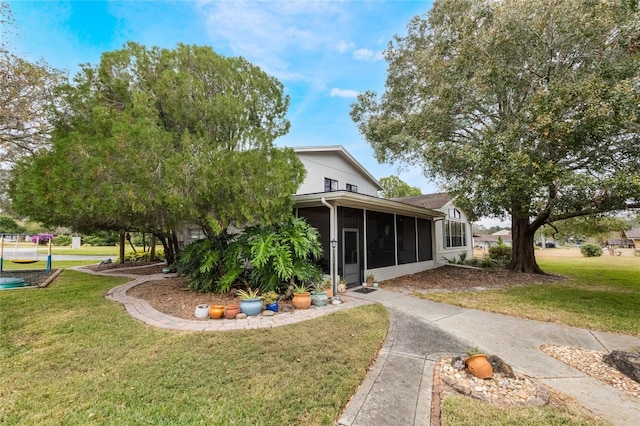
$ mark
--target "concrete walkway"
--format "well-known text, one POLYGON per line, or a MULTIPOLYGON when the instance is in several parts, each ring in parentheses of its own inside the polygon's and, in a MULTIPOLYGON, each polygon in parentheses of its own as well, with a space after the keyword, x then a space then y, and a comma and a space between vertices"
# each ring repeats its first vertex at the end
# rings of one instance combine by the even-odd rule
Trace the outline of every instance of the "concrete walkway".
POLYGON ((551 387, 574 397, 589 410, 616 425, 640 425, 640 400, 632 398, 610 386, 588 376, 543 353, 539 348, 544 343, 604 351, 616 349, 627 350, 640 346, 640 338, 588 330, 463 308, 437 303, 382 289, 368 294, 351 293, 362 299, 383 304, 391 313, 392 323, 386 343, 371 372, 348 405, 339 421, 340 425, 429 425, 433 375, 435 360, 442 354, 462 353, 466 349, 477 346, 482 350, 499 356, 512 366, 515 372, 528 375, 551 387))
POLYGON ((170 275, 161 274, 145 276, 108 273, 103 275, 129 276, 133 281, 110 290, 105 297, 122 303, 132 316, 150 325, 165 329, 196 331, 223 331, 282 326, 310 319, 340 310, 372 303, 382 303, 390 312, 390 327, 387 338, 372 369, 344 411, 337 424, 346 426, 371 425, 408 425, 425 426, 430 424, 434 366, 437 358, 443 355, 460 354, 472 346, 499 356, 512 366, 516 373, 525 374, 574 397, 589 410, 616 425, 640 425, 640 401, 592 378, 543 353, 539 348, 541 344, 552 344, 604 351, 616 349, 627 350, 640 346, 640 338, 588 330, 463 308, 437 303, 382 289, 366 294, 351 291, 341 296, 346 303, 324 308, 316 308, 268 317, 252 317, 241 320, 186 320, 160 313, 143 300, 127 296, 126 291, 141 282, 161 279, 170 275))

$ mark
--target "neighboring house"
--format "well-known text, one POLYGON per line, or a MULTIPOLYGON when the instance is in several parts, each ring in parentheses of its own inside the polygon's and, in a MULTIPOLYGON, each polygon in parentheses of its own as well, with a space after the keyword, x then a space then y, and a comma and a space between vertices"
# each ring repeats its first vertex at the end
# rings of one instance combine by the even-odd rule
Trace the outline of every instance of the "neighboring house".
POLYGON ((474 247, 480 248, 486 250, 492 246, 498 245, 499 239, 502 238, 503 245, 512 246, 512 238, 510 233, 504 233, 504 231, 499 231, 493 234, 479 234, 473 236, 474 243, 474 247))
POLYGON ((437 254, 436 259, 438 263, 444 263, 450 261, 458 260, 462 254, 468 258, 471 258, 473 254, 473 243, 471 235, 471 227, 465 213, 456 207, 451 197, 446 192, 399 198, 394 198, 394 200, 424 208, 438 211, 446 215, 444 218, 436 220, 435 229, 435 237, 436 245, 435 250, 437 254))
POLYGON ((632 240, 633 246, 636 250, 640 249, 640 227, 635 227, 630 230, 622 232, 622 239, 632 240))

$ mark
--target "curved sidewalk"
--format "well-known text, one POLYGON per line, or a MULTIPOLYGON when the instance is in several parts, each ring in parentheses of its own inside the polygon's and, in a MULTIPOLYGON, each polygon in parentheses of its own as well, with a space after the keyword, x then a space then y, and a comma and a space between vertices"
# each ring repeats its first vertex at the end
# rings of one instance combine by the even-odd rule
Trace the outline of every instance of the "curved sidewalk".
POLYGON ((146 281, 155 281, 170 277, 175 277, 175 274, 134 275, 123 273, 98 273, 79 268, 76 270, 102 275, 133 278, 132 281, 109 290, 104 297, 122 303, 129 314, 135 318, 149 325, 164 329, 184 331, 212 332, 219 331, 244 330, 262 328, 269 328, 288 325, 308 320, 342 310, 364 305, 375 303, 364 299, 341 295, 342 303, 338 305, 329 305, 319 308, 314 306, 305 310, 296 310, 291 313, 281 313, 269 317, 260 315, 243 319, 216 319, 188 320, 165 314, 154 309, 147 301, 126 295, 127 291, 131 288, 146 281))
POLYGON ((543 343, 605 351, 616 349, 627 350, 640 346, 640 338, 629 336, 588 330, 442 304, 382 289, 356 297, 383 304, 390 312, 392 321, 387 340, 370 373, 348 405, 339 421, 340 425, 429 425, 435 359, 444 354, 459 354, 470 347, 478 347, 485 352, 498 355, 513 367, 516 372, 530 376, 549 386, 572 396, 590 411, 616 425, 640 425, 640 400, 632 398, 608 385, 586 375, 543 353, 539 348, 543 343))

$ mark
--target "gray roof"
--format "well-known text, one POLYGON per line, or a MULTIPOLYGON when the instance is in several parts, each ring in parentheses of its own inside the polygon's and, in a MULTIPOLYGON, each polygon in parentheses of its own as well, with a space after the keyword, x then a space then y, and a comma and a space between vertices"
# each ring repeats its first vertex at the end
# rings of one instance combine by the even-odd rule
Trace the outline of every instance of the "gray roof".
POLYGON ((417 196, 394 198, 390 198, 392 200, 425 208, 430 209, 437 209, 441 208, 452 200, 448 193, 436 193, 434 194, 425 194, 417 196))
POLYGON ((636 239, 640 239, 640 227, 635 227, 630 230, 624 232, 623 236, 626 236, 626 238, 636 239))

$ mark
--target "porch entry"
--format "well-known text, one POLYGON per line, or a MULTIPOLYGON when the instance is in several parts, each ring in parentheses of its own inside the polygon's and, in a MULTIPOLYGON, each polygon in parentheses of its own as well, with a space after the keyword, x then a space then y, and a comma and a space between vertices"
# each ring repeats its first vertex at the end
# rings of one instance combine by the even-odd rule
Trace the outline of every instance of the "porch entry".
POLYGON ((357 228, 343 228, 343 268, 343 273, 345 281, 349 284, 358 284, 360 280, 359 231, 357 228))

